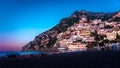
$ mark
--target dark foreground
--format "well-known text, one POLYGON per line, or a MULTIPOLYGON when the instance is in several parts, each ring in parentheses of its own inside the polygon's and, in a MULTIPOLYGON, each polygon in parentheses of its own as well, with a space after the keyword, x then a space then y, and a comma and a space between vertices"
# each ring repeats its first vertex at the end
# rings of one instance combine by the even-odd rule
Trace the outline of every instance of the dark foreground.
POLYGON ((90 51, 88 52, 80 52, 66 53, 51 55, 44 55, 41 57, 34 56, 29 58, 30 57, 21 59, 16 58, 6 59, 5 58, 0 60, 0 68, 120 68, 120 51, 93 51, 95 52, 90 51))

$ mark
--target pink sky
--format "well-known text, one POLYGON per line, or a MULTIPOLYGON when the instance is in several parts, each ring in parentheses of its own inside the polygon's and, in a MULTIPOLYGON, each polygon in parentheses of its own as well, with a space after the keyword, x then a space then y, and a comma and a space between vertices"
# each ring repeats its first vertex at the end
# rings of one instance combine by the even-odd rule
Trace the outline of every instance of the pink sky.
POLYGON ((11 39, 10 38, 8 42, 8 40, 4 40, 0 41, 0 51, 20 51, 21 49, 26 43, 22 42, 21 43, 16 40, 16 41, 11 39))
POLYGON ((31 41, 34 40, 35 36, 39 35, 40 33, 47 30, 48 29, 19 29, 21 30, 11 31, 13 32, 0 33, 0 51, 17 51, 21 50, 23 46, 24 46, 31 41))

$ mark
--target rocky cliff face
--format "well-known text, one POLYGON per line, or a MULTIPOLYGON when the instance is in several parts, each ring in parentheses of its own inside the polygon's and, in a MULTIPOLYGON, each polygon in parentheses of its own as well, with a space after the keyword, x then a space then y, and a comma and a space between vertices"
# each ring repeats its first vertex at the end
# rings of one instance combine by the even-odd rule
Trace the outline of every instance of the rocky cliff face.
POLYGON ((120 21, 120 11, 118 12, 117 12, 113 14, 112 15, 110 19, 107 21, 113 21, 117 22, 120 21))
POLYGON ((40 34, 37 36, 36 36, 34 40, 30 42, 26 45, 23 47, 23 51, 55 51, 57 50, 55 46, 54 48, 54 46, 58 39, 57 36, 61 33, 67 31, 67 29, 73 25, 74 23, 78 23, 80 19, 81 20, 82 18, 86 18, 88 22, 95 19, 101 19, 103 21, 120 21, 120 12, 112 13, 108 13, 98 12, 96 13, 92 12, 88 12, 84 10, 79 11, 81 12, 77 11, 75 11, 72 15, 67 18, 63 18, 58 24, 49 30, 40 34))

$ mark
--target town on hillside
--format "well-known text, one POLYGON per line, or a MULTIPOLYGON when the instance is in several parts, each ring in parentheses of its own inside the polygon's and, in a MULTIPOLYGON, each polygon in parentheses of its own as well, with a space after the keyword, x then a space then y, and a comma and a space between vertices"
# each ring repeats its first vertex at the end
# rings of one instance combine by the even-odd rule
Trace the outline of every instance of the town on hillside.
POLYGON ((80 19, 79 22, 76 22, 71 26, 67 28, 67 31, 59 33, 57 37, 57 40, 55 44, 54 43, 54 48, 57 48, 60 52, 64 52, 79 51, 94 50, 120 50, 120 22, 113 22, 103 21, 100 19, 89 20, 88 22, 87 18, 83 17, 85 18, 80 19))

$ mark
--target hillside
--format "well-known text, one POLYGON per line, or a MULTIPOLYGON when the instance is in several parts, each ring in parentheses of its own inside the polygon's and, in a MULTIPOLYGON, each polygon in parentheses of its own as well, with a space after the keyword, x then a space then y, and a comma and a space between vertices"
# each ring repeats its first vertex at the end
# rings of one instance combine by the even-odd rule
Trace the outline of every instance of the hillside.
MULTIPOLYGON (((23 51, 58 51, 58 48, 64 48, 69 49, 68 45, 70 44, 66 44, 66 41, 67 43, 69 39, 70 41, 72 36, 75 37, 77 34, 76 35, 77 31, 79 36, 80 36, 78 40, 78 37, 74 38, 74 40, 71 41, 71 44, 76 45, 80 44, 81 45, 82 43, 82 46, 85 42, 82 41, 81 36, 85 35, 83 34, 88 34, 83 37, 86 38, 90 37, 90 39, 94 39, 90 42, 96 42, 98 41, 95 41, 99 39, 99 41, 102 40, 101 38, 96 35, 102 36, 106 34, 101 35, 99 34, 95 34, 98 33, 100 29, 108 29, 106 28, 110 26, 113 30, 113 28, 116 29, 119 29, 116 31, 120 31, 119 28, 120 30, 120 23, 119 25, 120 17, 120 12, 111 13, 95 12, 88 12, 84 10, 80 10, 82 11, 75 11, 72 15, 67 18, 63 18, 58 24, 49 30, 42 33, 35 37, 35 39, 23 47, 23 51), (85 27, 87 28, 81 28, 81 26, 79 27, 80 29, 78 30, 77 26, 79 25, 81 25, 79 24, 87 26, 85 27), (94 30, 90 30, 91 26, 94 30), (108 23, 107 25, 106 27, 105 23, 108 23), (109 23, 113 23, 110 25, 108 25, 109 23), (63 43, 65 40, 65 44, 63 44, 63 43), (113 27, 117 27, 118 28, 115 28, 113 27), (94 23, 98 22, 97 23, 97 24, 94 23), (73 29, 70 28, 74 27, 73 28, 73 29), (81 24, 82 23, 83 23, 85 24, 81 24), (113 25, 114 24, 116 25, 113 25), (99 27, 100 26, 102 27, 99 27), (74 29, 75 28, 77 29, 74 29)), ((118 38, 115 38, 119 40, 119 35, 118 38)), ((107 38, 107 35, 104 37, 107 38)), ((85 47, 87 47, 86 45, 85 47)))

